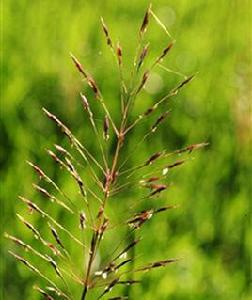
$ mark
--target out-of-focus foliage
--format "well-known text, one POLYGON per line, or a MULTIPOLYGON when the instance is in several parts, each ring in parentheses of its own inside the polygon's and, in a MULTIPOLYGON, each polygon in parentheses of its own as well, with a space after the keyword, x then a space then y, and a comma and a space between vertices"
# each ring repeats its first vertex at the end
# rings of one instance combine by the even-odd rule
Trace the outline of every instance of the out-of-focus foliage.
MULTIPOLYGON (((176 44, 163 64, 168 68, 188 75, 199 71, 195 80, 169 105, 172 109, 171 116, 161 128, 161 139, 151 139, 135 154, 134 161, 140 161, 149 154, 164 147, 172 150, 190 144, 205 141, 211 142, 209 147, 192 155, 188 164, 176 171, 171 179, 173 185, 168 194, 167 203, 180 204, 180 208, 167 214, 162 220, 146 226, 144 231, 145 239, 137 251, 148 261, 170 257, 181 257, 179 262, 167 268, 144 275, 143 284, 132 289, 132 299, 225 300, 250 299, 252 238, 251 221, 251 177, 251 66, 250 62, 251 48, 251 5, 250 1, 159 0, 153 1, 153 9, 176 40, 176 44)), ((61 137, 40 111, 43 105, 64 119, 79 136, 84 139, 91 150, 95 147, 91 131, 86 129, 86 122, 79 100, 79 90, 86 91, 68 56, 70 51, 77 55, 88 70, 92 72, 99 83, 116 118, 119 105, 117 73, 112 63, 112 57, 100 29, 100 15, 104 17, 115 40, 120 40, 125 61, 125 70, 129 73, 137 41, 137 32, 149 2, 143 0, 133 1, 21 1, 4 1, 2 15, 3 53, 1 76, 2 99, 1 108, 1 222, 5 231, 29 238, 27 231, 15 218, 15 212, 28 214, 17 198, 19 194, 34 195, 31 185, 34 179, 32 172, 25 163, 27 159, 35 161, 52 173, 56 171, 43 151, 54 142, 61 143, 61 137)), ((3 240, 1 249, 4 261, 1 265, 2 299, 40 299, 33 290, 34 276, 7 254, 10 244, 3 240)), ((181 79, 178 75, 156 68, 151 83, 140 96, 136 110, 140 111, 147 103, 151 103, 181 79)), ((167 45, 168 39, 160 27, 152 20, 147 36, 151 43, 152 58, 167 45)), ((134 149, 134 143, 143 133, 143 129, 138 129, 128 149, 134 149)), ((63 182, 65 189, 71 189, 71 183, 63 182)), ((133 195, 125 194, 125 200, 133 195)))

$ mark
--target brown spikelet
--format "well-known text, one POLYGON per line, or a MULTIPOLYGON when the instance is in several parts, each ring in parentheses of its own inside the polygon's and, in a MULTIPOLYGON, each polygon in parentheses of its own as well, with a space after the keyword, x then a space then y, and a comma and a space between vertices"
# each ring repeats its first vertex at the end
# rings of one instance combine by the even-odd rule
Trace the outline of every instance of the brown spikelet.
POLYGON ((185 163, 185 160, 179 160, 174 163, 167 166, 165 167, 169 169, 170 169, 181 165, 185 163))
POLYGON ((146 266, 138 268, 138 269, 134 271, 136 272, 147 271, 152 269, 154 268, 163 267, 167 266, 167 265, 175 262, 179 260, 177 259, 166 259, 168 260, 163 260, 151 263, 146 266))
POLYGON ((49 226, 51 230, 52 234, 54 237, 57 244, 63 249, 65 249, 65 248, 61 240, 60 239, 60 238, 55 228, 49 223, 49 226))
POLYGON ((95 272, 95 274, 93 274, 97 277, 101 277, 100 276, 104 279, 106 279, 108 276, 110 274, 114 272, 115 272, 115 266, 116 266, 114 262, 110 262, 103 270, 95 272))
POLYGON ((146 166, 150 165, 162 155, 162 152, 157 152, 155 153, 146 161, 145 166, 146 166))
POLYGON ((170 113, 170 111, 167 111, 162 114, 161 115, 152 126, 151 129, 152 132, 155 132, 159 124, 165 120, 170 113))
POLYGON ((181 153, 189 151, 187 152, 191 153, 194 150, 196 150, 209 145, 209 143, 200 143, 198 144, 193 144, 186 147, 182 149, 176 150, 175 154, 176 153, 181 153))
POLYGON ((168 53, 174 45, 174 42, 170 42, 172 43, 169 43, 167 47, 163 50, 162 54, 156 59, 155 64, 157 64, 161 61, 163 60, 163 59, 168 53))
POLYGON ((126 259, 128 260, 123 260, 123 261, 116 265, 114 261, 110 262, 102 271, 97 271, 95 274, 95 276, 100 276, 104 279, 106 279, 110 274, 118 272, 119 269, 125 265, 133 261, 131 260, 133 259, 126 259))
POLYGON ((82 229, 82 230, 86 228, 86 222, 87 218, 85 213, 82 211, 80 214, 80 229, 82 229))
POLYGON ((33 187, 42 195, 47 198, 52 202, 54 203, 55 202, 59 205, 61 206, 70 212, 73 213, 72 209, 67 205, 63 202, 61 201, 53 195, 48 192, 45 188, 43 188, 40 186, 36 184, 33 184, 33 187))
POLYGON ((101 18, 102 28, 105 35, 107 44, 111 47, 113 47, 112 39, 110 37, 108 29, 102 17, 101 18))
POLYGON ((118 41, 117 45, 116 52, 118 60, 118 63, 121 67, 122 63, 122 49, 118 41))
POLYGON ((140 241, 140 239, 136 239, 132 242, 117 255, 113 261, 114 261, 123 256, 124 256, 124 254, 128 252, 131 248, 135 247, 140 241))
POLYGON ((33 187, 44 196, 48 198, 53 202, 54 202, 54 196, 50 194, 47 190, 39 186, 40 185, 33 184, 33 187))
POLYGON ((152 183, 146 186, 146 187, 150 188, 152 190, 161 190, 159 191, 163 190, 167 188, 167 185, 164 184, 160 184, 152 183))
POLYGON ((154 215, 155 214, 166 211, 172 209, 179 207, 176 205, 169 205, 171 206, 167 206, 159 208, 154 211, 154 215))
POLYGON ((89 75, 87 78, 88 85, 90 86, 94 93, 97 99, 100 98, 100 92, 98 87, 94 79, 89 75))
POLYGON ((27 245, 21 240, 13 236, 12 236, 5 232, 4 235, 4 237, 10 240, 16 244, 25 248, 27 248, 27 245))
POLYGON ((99 297, 98 299, 100 299, 106 294, 112 290, 115 285, 119 282, 119 278, 115 278, 114 280, 110 282, 106 288, 105 288, 103 292, 99 297))
POLYGON ((103 222, 99 229, 98 228, 98 232, 99 236, 102 236, 107 228, 109 223, 109 219, 108 218, 104 218, 103 222))
POLYGON ((118 284, 127 285, 131 285, 140 283, 142 281, 136 280, 127 280, 121 281, 122 280, 118 281, 118 284))
POLYGON ((105 115, 103 123, 103 137, 105 141, 106 139, 106 142, 109 138, 109 120, 107 115, 105 115))
POLYGON ((85 186, 83 181, 76 169, 70 160, 66 157, 65 156, 65 160, 72 176, 77 183, 79 187, 81 193, 85 198, 87 195, 87 194, 85 186))
POLYGON ((26 203, 30 211, 31 212, 36 211, 40 214, 42 215, 40 216, 44 216, 44 213, 35 203, 28 199, 24 197, 20 196, 19 195, 19 199, 25 203, 25 205, 26 203))
POLYGON ((89 252, 90 256, 93 255, 94 252, 96 247, 96 242, 98 237, 98 233, 96 230, 93 234, 91 241, 90 249, 89 252))
POLYGON ((115 271, 117 271, 122 267, 127 264, 133 261, 132 259, 126 259, 128 260, 124 260, 117 265, 115 267, 115 271))
POLYGON ((63 163, 57 156, 54 152, 50 150, 46 150, 49 155, 50 155, 53 160, 61 166, 63 166, 63 163))
POLYGON ((75 144, 77 143, 80 147, 79 143, 74 137, 71 132, 69 128, 60 121, 54 114, 50 113, 47 109, 43 108, 42 109, 43 111, 47 117, 55 123, 68 138, 70 140, 71 144, 75 144))
POLYGON ((140 54, 139 59, 137 66, 137 70, 139 70, 142 65, 144 60, 147 55, 149 48, 149 44, 148 44, 144 46, 140 54))
POLYGON ((78 71, 86 78, 87 78, 87 73, 85 72, 83 67, 76 57, 74 55, 70 54, 71 58, 75 65, 78 71))
POLYGON ((150 193, 149 197, 151 197, 157 194, 161 194, 160 193, 168 188, 168 186, 164 184, 151 184, 146 187, 148 187, 152 190, 154 190, 150 193))
POLYGON ((102 203, 101 206, 100 206, 96 217, 98 221, 99 220, 100 220, 104 212, 104 208, 102 203))
POLYGON ((83 106, 85 110, 88 110, 89 108, 89 104, 87 99, 85 95, 81 93, 80 94, 82 101, 83 106))
POLYGON ((149 70, 148 70, 144 72, 142 79, 139 86, 136 91, 136 94, 138 94, 144 86, 149 77, 150 73, 149 70))
POLYGON ((39 270, 31 264, 29 264, 31 263, 22 257, 18 255, 11 251, 8 252, 16 259, 21 262, 25 265, 32 271, 36 273, 39 273, 39 270))
POLYGON ((40 178, 41 180, 41 178, 45 178, 47 177, 43 171, 42 171, 40 167, 36 165, 29 161, 26 162, 36 171, 40 178))
POLYGON ((97 239, 97 243, 96 248, 99 245, 103 237, 104 233, 108 227, 109 223, 109 219, 105 217, 104 217, 103 221, 100 226, 96 231, 97 239))
POLYGON ((150 5, 145 14, 144 17, 140 30, 140 36, 141 36, 146 32, 148 24, 149 24, 149 19, 150 15, 151 5, 150 5))
POLYGON ((148 116, 150 114, 154 111, 154 108, 152 107, 150 108, 149 108, 144 112, 144 116, 148 116))
POLYGON ((135 216, 127 221, 127 223, 130 227, 134 229, 138 229, 148 220, 153 216, 153 212, 155 212, 151 209, 152 210, 146 210, 136 214, 135 216))
POLYGON ((61 154, 70 158, 71 159, 73 159, 72 155, 64 148, 63 147, 56 144, 54 144, 55 149, 61 154))
POLYGON ((151 178, 141 180, 140 183, 143 184, 154 182, 159 180, 161 178, 159 177, 149 177, 151 178))
POLYGON ((39 231, 30 223, 24 219, 21 215, 17 214, 17 215, 20 220, 28 229, 32 231, 33 234, 36 239, 40 239, 44 245, 45 244, 46 244, 42 238, 39 231))
POLYGON ((190 153, 191 152, 194 150, 199 149, 208 145, 210 144, 206 143, 201 143, 199 144, 194 144, 187 147, 187 149, 190 153))
POLYGON ((57 275, 61 278, 63 278, 62 274, 61 273, 55 260, 54 260, 50 257, 48 255, 48 261, 55 271, 57 275))
POLYGON ((195 75, 194 74, 190 76, 181 82, 172 92, 173 94, 177 94, 180 89, 184 86, 189 83, 194 79, 195 75))

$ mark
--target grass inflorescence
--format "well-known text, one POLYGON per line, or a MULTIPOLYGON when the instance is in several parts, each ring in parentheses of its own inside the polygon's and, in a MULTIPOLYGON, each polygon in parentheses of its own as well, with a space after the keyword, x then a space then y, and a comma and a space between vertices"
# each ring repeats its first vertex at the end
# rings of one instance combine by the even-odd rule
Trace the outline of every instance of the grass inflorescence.
MULTIPOLYGON (((165 149, 153 151, 151 155, 132 166, 130 162, 134 151, 141 147, 147 138, 157 134, 159 126, 169 118, 171 111, 163 106, 194 78, 194 75, 187 76, 165 95, 132 120, 132 113, 137 98, 144 88, 154 68, 162 63, 172 50, 174 43, 169 32, 152 10, 151 5, 146 12, 139 30, 139 39, 130 82, 127 84, 124 78, 123 49, 119 42, 114 43, 105 21, 101 18, 101 22, 107 45, 111 50, 117 64, 121 83, 120 90, 120 123, 116 122, 95 79, 72 53, 71 58, 77 70, 94 93, 94 101, 90 100, 82 91, 80 95, 80 101, 94 135, 94 141, 102 159, 98 159, 58 116, 43 107, 43 111, 47 118, 54 123, 68 140, 71 147, 67 149, 60 145, 54 145, 53 149, 47 149, 46 152, 57 166, 69 174, 76 184, 82 200, 78 201, 61 188, 59 184, 45 172, 43 168, 28 160, 28 164, 38 176, 39 182, 33 184, 33 188, 42 198, 67 214, 67 218, 79 224, 79 234, 70 228, 41 205, 32 200, 22 196, 18 197, 29 210, 41 218, 50 232, 53 242, 44 238, 43 231, 30 221, 28 217, 17 214, 18 219, 31 233, 37 241, 37 249, 19 238, 6 233, 5 236, 23 250, 23 254, 18 254, 12 250, 8 252, 17 260, 22 263, 32 272, 42 280, 38 282, 44 286, 35 285, 34 289, 46 299, 74 299, 74 290, 79 290, 79 299, 84 300, 92 294, 93 299, 100 299, 106 296, 110 297, 110 292, 118 287, 141 284, 141 278, 138 274, 168 265, 177 261, 176 258, 163 258, 154 262, 147 262, 143 265, 137 265, 138 257, 135 250, 141 241, 141 228, 155 216, 169 211, 178 205, 159 204, 159 200, 170 187, 167 177, 168 170, 182 166, 188 159, 177 157, 208 145, 204 143, 195 144, 172 151, 165 149), (146 69, 142 70, 145 65, 145 60, 150 51, 148 42, 145 42, 145 36, 151 19, 157 22, 168 36, 167 45, 146 69), (109 212, 110 200, 116 196, 118 207, 124 193, 135 195, 134 190, 140 190, 143 196, 129 205, 123 214, 118 213, 119 221, 115 223, 109 212), (150 118, 154 119, 152 125, 132 151, 125 154, 123 150, 125 144, 137 126, 150 118), (101 249, 107 234, 122 226, 124 231, 118 230, 117 239, 106 256, 102 257, 101 249), (93 108, 98 105, 103 115, 102 125, 98 124, 93 108), (79 264, 80 258, 75 258, 72 248, 79 247, 82 254, 80 268, 79 264), (37 261, 33 263, 34 256, 43 261, 47 267, 42 269, 37 261), (111 140, 115 141, 113 146, 108 145, 111 140), (82 175, 85 168, 86 178, 82 175), (49 267, 53 272, 48 273, 49 267)), ((113 296, 108 299, 129 299, 128 289, 117 289, 123 295, 113 296)))

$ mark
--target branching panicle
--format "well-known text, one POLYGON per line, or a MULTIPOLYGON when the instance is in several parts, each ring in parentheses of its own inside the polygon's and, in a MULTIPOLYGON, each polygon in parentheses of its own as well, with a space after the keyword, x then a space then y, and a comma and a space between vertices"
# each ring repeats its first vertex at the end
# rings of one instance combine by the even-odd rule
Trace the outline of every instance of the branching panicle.
MULTIPOLYGON (((165 125, 171 109, 162 109, 162 104, 178 94, 183 87, 192 81, 194 75, 185 78, 159 100, 154 100, 152 105, 144 109, 142 113, 132 121, 131 113, 134 109, 134 104, 140 93, 144 95, 144 87, 156 66, 165 67, 160 64, 173 48, 174 40, 170 41, 165 48, 160 50, 160 54, 141 74, 142 66, 146 64, 146 58, 149 53, 149 43, 145 43, 145 34, 152 18, 156 21, 171 39, 171 36, 167 29, 154 13, 150 5, 145 14, 139 30, 139 38, 131 81, 127 86, 124 80, 124 67, 122 49, 119 43, 114 44, 105 21, 101 18, 102 29, 108 46, 112 51, 120 75, 120 99, 121 105, 120 120, 114 121, 114 113, 108 108, 107 101, 93 76, 87 71, 76 57, 71 54, 71 58, 76 68, 93 94, 88 97, 81 92, 80 100, 87 123, 85 132, 90 125, 93 135, 92 148, 81 141, 59 117, 43 108, 44 113, 68 140, 68 146, 54 145, 54 150, 47 149, 47 153, 51 158, 52 164, 72 180, 77 187, 78 193, 66 192, 61 188, 60 177, 50 175, 35 163, 28 162, 38 176, 40 183, 33 183, 34 190, 41 198, 33 200, 20 196, 21 200, 35 216, 44 226, 33 225, 30 219, 17 214, 18 218, 37 241, 35 246, 7 233, 4 236, 28 256, 36 256, 52 267, 56 278, 51 279, 51 271, 48 276, 45 268, 42 273, 39 267, 24 256, 9 251, 11 255, 50 286, 41 288, 37 285, 33 288, 46 299, 73 299, 71 289, 78 288, 81 300, 86 300, 92 292, 99 299, 109 295, 110 291, 120 285, 132 286, 141 282, 132 275, 169 265, 178 259, 165 259, 142 266, 136 267, 138 244, 141 239, 138 235, 147 222, 151 225, 158 215, 177 207, 176 205, 158 204, 170 188, 169 173, 186 162, 187 158, 171 159, 175 156, 186 155, 209 144, 205 143, 193 144, 174 151, 150 149, 148 156, 132 163, 129 158, 133 157, 146 139, 156 135, 159 127, 165 125), (140 141, 135 141, 135 147, 129 150, 126 146, 134 128, 151 117, 151 125, 140 141), (102 246, 108 239, 109 233, 121 225, 127 234, 116 233, 119 243, 105 258, 102 246), (142 194, 141 198, 130 196, 126 203, 125 197, 114 197, 126 189, 130 193, 136 190, 142 194), (123 214, 109 210, 112 198, 117 200, 117 204, 126 207, 123 214), (49 231, 52 242, 44 238, 44 230, 49 231), (100 108, 102 115, 100 124, 95 112, 100 108), (75 246, 81 254, 80 258, 76 256, 75 246), (118 224, 113 220, 116 215, 118 224), (128 150, 125 157, 124 149, 128 150), (100 151, 100 158, 96 155, 100 151)), ((129 299, 127 295, 107 298, 111 300, 129 299)), ((113 245, 114 241, 108 240, 113 245)))

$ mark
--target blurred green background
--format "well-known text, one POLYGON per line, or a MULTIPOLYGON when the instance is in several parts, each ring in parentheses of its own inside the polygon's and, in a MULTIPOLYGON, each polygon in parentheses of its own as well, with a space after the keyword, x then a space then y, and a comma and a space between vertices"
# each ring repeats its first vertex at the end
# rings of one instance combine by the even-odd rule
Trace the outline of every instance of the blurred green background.
MULTIPOLYGON (((141 162, 155 151, 165 148, 172 150, 191 144, 206 141, 210 142, 210 146, 198 152, 192 153, 188 164, 172 173, 173 186, 166 195, 166 203, 179 204, 180 208, 163 215, 144 227, 143 234, 145 238, 137 252, 146 262, 172 257, 182 258, 177 264, 143 275, 143 284, 133 288, 132 299, 225 300, 251 299, 251 268, 252 238, 251 215, 252 209, 251 192, 251 127, 251 1, 159 0, 153 2, 153 10, 166 26, 177 42, 163 64, 168 68, 188 75, 199 72, 196 78, 167 106, 172 109, 171 115, 156 135, 137 151, 130 164, 141 162)), ((135 1, 62 1, 13 1, 9 0, 2 3, 2 56, 1 87, 2 92, 1 115, 1 223, 3 230, 34 243, 29 233, 15 218, 15 213, 27 214, 26 210, 17 198, 20 194, 32 197, 34 193, 31 184, 36 178, 24 160, 36 161, 58 179, 67 191, 75 185, 61 174, 46 155, 44 149, 56 143, 68 145, 56 129, 43 115, 40 107, 44 106, 64 120, 95 154, 96 144, 79 100, 79 92, 82 91, 93 98, 73 66, 68 54, 72 51, 95 77, 117 122, 119 118, 119 81, 110 51, 107 47, 100 26, 100 15, 104 17, 114 40, 120 40, 123 51, 124 68, 129 77, 140 25, 149 2, 141 0, 135 1)), ((1 237, 2 243, 1 283, 2 299, 40 299, 38 294, 32 290, 35 279, 33 275, 6 253, 9 248, 16 248, 1 237)), ((140 96, 134 114, 146 108, 182 79, 179 75, 156 68, 151 83, 140 96)), ((169 39, 152 18, 145 40, 150 42, 150 60, 163 50, 169 39)), ((128 145, 129 151, 133 151, 135 142, 142 136, 146 127, 134 130, 134 136, 128 145)), ((124 192, 124 201, 135 196, 124 192)), ((43 227, 39 220, 31 216, 37 226, 43 227)), ((69 222, 63 214, 63 222, 69 222)), ((100 117, 97 110, 98 123, 100 117)))

